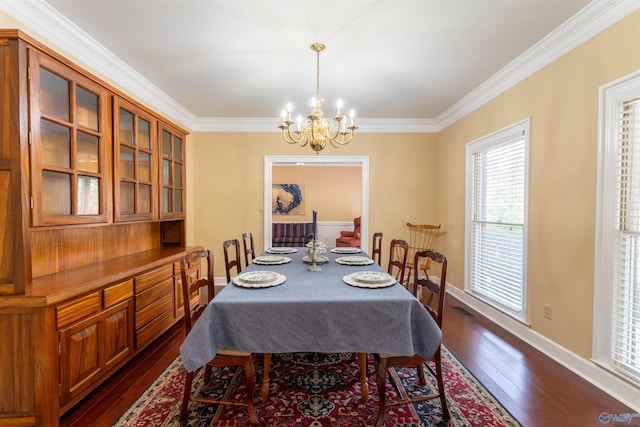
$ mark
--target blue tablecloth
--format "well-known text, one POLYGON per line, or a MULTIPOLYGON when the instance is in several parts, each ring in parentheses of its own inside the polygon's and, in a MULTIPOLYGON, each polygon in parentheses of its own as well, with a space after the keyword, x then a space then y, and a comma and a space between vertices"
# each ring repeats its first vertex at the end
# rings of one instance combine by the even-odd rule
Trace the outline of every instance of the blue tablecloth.
POLYGON ((320 265, 322 272, 307 271, 308 264, 303 262, 304 248, 299 248, 297 253, 284 255, 293 259, 289 264, 270 266, 253 264, 243 271, 271 270, 285 275, 288 279, 282 284, 271 288, 248 289, 229 284, 215 296, 184 341, 180 349, 183 364, 188 371, 193 371, 213 358, 219 348, 226 348, 257 353, 312 352, 330 353, 341 352, 391 353, 401 355, 418 354, 428 359, 432 357, 441 341, 441 332, 431 316, 418 300, 398 283, 388 288, 370 289, 350 286, 343 282, 343 276, 356 271, 382 271, 377 264, 365 266, 347 266, 336 263, 335 259, 343 255, 326 252, 330 262, 320 265))

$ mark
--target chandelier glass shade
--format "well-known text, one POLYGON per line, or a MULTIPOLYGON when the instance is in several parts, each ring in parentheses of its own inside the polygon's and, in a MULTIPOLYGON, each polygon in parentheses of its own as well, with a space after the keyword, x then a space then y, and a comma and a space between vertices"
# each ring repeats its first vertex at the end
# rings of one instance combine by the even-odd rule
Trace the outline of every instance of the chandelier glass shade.
POLYGON ((282 114, 282 121, 279 127, 282 131, 282 137, 288 144, 298 144, 303 147, 308 144, 317 154, 326 147, 328 141, 335 148, 348 144, 352 139, 357 126, 354 121, 355 114, 352 109, 349 115, 350 122, 347 126, 348 119, 341 111, 341 105, 338 105, 338 112, 332 120, 325 118, 322 109, 322 103, 324 99, 320 96, 319 83, 320 68, 319 63, 320 52, 327 47, 321 43, 313 43, 310 49, 316 52, 317 60, 316 94, 312 102, 312 111, 303 122, 300 117, 295 123, 292 119, 292 107, 290 103, 282 114), (295 125, 295 130, 291 128, 295 125))

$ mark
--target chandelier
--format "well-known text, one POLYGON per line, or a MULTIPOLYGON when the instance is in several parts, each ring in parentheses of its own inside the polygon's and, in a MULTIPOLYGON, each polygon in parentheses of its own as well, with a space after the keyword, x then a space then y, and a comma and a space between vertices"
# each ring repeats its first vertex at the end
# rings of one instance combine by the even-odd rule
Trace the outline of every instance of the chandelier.
POLYGON ((324 149, 328 140, 336 148, 347 144, 352 140, 354 132, 357 128, 354 121, 355 114, 352 109, 350 113, 350 124, 347 126, 345 115, 340 110, 341 106, 338 102, 338 111, 336 115, 333 119, 337 125, 335 128, 332 121, 323 117, 323 112, 321 106, 324 99, 320 97, 319 84, 319 79, 320 69, 319 62, 320 52, 327 48, 324 44, 316 42, 309 47, 316 52, 317 58, 316 95, 312 102, 312 108, 311 112, 304 121, 300 118, 295 122, 291 119, 292 107, 290 103, 282 114, 282 121, 279 127, 282 131, 283 140, 290 144, 298 144, 303 147, 308 144, 317 154, 324 149), (291 126, 295 124, 297 125, 295 130, 291 130, 291 126))

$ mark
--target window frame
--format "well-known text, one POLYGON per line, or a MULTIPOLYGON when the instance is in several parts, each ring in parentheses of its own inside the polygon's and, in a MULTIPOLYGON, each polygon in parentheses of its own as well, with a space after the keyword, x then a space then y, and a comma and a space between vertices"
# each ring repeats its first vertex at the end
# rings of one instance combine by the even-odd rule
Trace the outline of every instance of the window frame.
POLYGON ((594 279, 593 326, 592 361, 608 371, 635 384, 640 384, 640 380, 624 370, 615 367, 612 355, 614 349, 612 335, 614 306, 614 272, 617 215, 617 194, 616 190, 618 169, 617 164, 617 140, 620 104, 640 97, 640 70, 600 87, 599 92, 598 155, 597 180, 594 279))
POLYGON ((524 324, 528 324, 529 311, 527 278, 528 260, 527 252, 528 246, 528 221, 529 187, 530 134, 530 133, 530 119, 527 118, 466 144, 465 210, 465 270, 464 289, 467 293, 488 305, 524 324), (493 148, 524 137, 524 178, 523 235, 522 250, 523 256, 522 309, 518 311, 513 310, 483 295, 474 292, 472 284, 473 258, 473 248, 474 244, 473 233, 474 209, 474 154, 484 152, 493 148))

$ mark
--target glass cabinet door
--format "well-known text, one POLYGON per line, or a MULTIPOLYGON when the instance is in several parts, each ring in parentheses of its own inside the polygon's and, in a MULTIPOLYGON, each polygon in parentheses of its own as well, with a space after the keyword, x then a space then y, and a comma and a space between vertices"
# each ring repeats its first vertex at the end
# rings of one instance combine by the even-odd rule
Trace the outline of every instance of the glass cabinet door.
POLYGON ((116 98, 114 104, 115 127, 114 164, 115 185, 114 192, 114 221, 123 221, 151 219, 158 219, 156 156, 157 148, 157 127, 155 118, 143 110, 122 99, 116 98))
POLYGON ((160 217, 164 219, 184 218, 185 188, 185 174, 184 163, 185 143, 184 134, 164 124, 162 122, 159 126, 161 155, 160 160, 161 181, 160 204, 160 217))
POLYGON ((33 226, 39 226, 102 222, 107 222, 107 198, 110 174, 105 153, 111 136, 107 119, 108 94, 104 88, 48 56, 29 50, 30 75, 29 86, 30 101, 32 221, 33 226))

